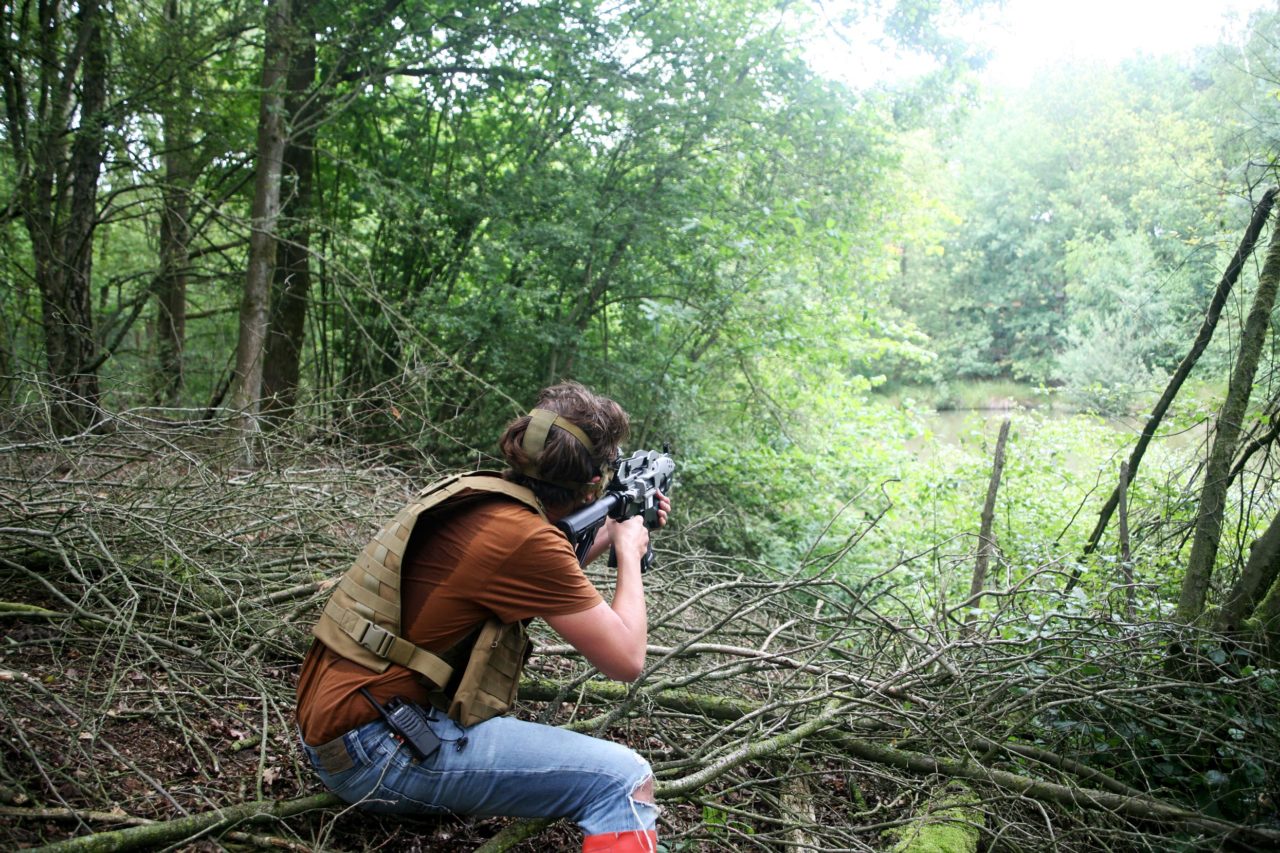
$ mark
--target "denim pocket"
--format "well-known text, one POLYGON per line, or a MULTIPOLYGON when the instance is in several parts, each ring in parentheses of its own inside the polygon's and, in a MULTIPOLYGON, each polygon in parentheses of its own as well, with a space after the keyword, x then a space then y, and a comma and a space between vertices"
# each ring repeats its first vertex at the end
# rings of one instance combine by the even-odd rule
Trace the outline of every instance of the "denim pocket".
POLYGON ((375 763, 371 758, 362 741, 365 726, 343 735, 343 743, 352 762, 350 767, 335 773, 328 772, 320 765, 315 750, 309 746, 305 748, 312 765, 325 787, 347 802, 353 802, 361 797, 369 786, 367 778, 375 763))
POLYGON ((362 732, 362 747, 369 758, 369 770, 352 788, 359 806, 363 810, 381 814, 444 814, 449 810, 432 803, 440 779, 434 768, 443 753, 453 747, 443 739, 453 736, 449 727, 437 728, 438 720, 429 720, 428 725, 442 740, 441 748, 425 761, 416 760, 408 747, 395 738, 385 724, 362 732))

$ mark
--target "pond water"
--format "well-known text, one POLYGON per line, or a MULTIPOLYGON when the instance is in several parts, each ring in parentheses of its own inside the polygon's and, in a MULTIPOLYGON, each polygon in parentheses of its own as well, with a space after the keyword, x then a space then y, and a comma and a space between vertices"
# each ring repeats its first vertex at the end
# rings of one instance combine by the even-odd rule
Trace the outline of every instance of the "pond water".
MULTIPOLYGON (((1001 407, 982 409, 957 409, 938 411, 924 417, 923 421, 932 434, 927 437, 918 437, 908 442, 908 449, 926 458, 947 447, 972 446, 980 442, 993 446, 1002 421, 1006 418, 1012 419, 1015 428, 1037 420, 1066 424, 1079 420, 1082 429, 1100 424, 1123 441, 1126 448, 1131 449, 1137 443, 1148 416, 1125 416, 1104 418, 1063 409, 1046 407, 1034 409, 1001 407)), ((1168 451, 1191 451, 1203 445, 1207 432, 1206 423, 1202 422, 1189 429, 1175 432, 1163 424, 1153 443, 1153 449, 1168 451)))

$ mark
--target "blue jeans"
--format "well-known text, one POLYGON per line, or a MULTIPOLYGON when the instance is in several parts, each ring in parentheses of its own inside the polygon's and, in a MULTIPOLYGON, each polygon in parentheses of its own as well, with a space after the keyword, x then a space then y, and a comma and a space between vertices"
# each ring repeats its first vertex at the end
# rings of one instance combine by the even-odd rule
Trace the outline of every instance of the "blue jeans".
POLYGON ((380 718, 344 734, 343 739, 354 766, 331 775, 324 770, 313 747, 302 744, 323 783, 343 800, 373 812, 385 814, 463 814, 493 816, 569 818, 579 823, 586 835, 654 829, 658 811, 655 803, 634 800, 634 792, 652 776, 648 762, 623 745, 562 729, 508 717, 497 717, 465 729, 433 708, 429 725, 442 742, 439 750, 427 760, 417 763, 380 718))

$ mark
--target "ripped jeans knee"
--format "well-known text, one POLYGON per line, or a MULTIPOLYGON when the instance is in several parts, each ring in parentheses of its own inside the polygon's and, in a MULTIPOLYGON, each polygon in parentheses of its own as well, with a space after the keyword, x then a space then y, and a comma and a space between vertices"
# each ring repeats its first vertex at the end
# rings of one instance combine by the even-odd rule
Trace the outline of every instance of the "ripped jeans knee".
POLYGON ((632 788, 629 796, 632 812, 637 824, 636 829, 645 830, 653 829, 656 825, 657 817, 659 812, 654 793, 655 780, 651 772, 632 788))
POLYGON ((632 798, 639 802, 654 803, 654 789, 655 781, 653 776, 649 775, 646 779, 641 782, 632 792, 632 798))
POLYGON ((598 741, 601 745, 600 755, 608 755, 608 764, 601 777, 604 783, 597 789, 598 796, 577 820, 586 835, 655 829, 659 812, 654 793, 655 780, 649 763, 635 752, 623 746, 605 741, 598 741))

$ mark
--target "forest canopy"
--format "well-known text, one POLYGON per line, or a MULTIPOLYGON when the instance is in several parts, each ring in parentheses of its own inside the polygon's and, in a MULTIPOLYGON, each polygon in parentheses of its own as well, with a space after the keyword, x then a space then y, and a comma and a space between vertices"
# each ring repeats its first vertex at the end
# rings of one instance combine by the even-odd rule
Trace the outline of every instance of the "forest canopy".
MULTIPOLYGON (((347 849, 412 847, 395 824, 337 810, 300 766, 289 717, 298 660, 326 585, 405 498, 444 471, 495 467, 497 435, 547 384, 571 378, 616 398, 630 412, 634 447, 670 446, 677 461, 677 517, 656 542, 651 666, 634 689, 617 693, 551 634, 543 635, 522 713, 650 744, 674 849, 904 849, 930 824, 971 829, 970 849, 1036 849, 1047 830, 1061 849, 1231 849, 1280 843, 1280 515, 1271 456, 1280 427, 1273 315, 1280 265, 1274 201, 1280 116, 1280 12, 1260 11, 1196 54, 1064 64, 1010 86, 985 83, 982 52, 960 34, 983 0, 414 2, 45 0, 4 5, 0 38, 0 199, 0 638, 0 837, 19 845, 109 837, 237 806, 242 823, 183 824, 162 846, 211 832, 225 845, 347 849), (862 83, 834 77, 820 51, 872 51, 924 70, 862 83), (173 744, 163 755, 129 752, 146 742, 173 744)), ((440 849, 537 847, 556 827, 442 821, 419 828, 440 849)))

